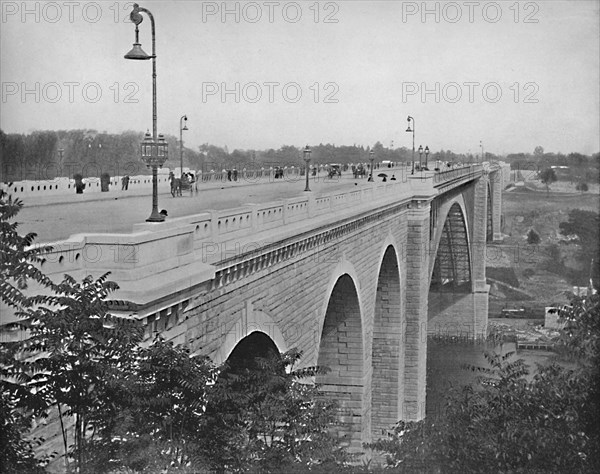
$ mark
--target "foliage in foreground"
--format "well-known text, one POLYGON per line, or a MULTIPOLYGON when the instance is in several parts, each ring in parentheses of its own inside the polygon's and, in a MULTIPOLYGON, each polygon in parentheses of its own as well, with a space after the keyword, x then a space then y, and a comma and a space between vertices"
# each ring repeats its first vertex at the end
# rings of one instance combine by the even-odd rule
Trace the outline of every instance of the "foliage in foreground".
MULTIPOLYGON (((36 473, 39 469, 33 453, 33 443, 24 437, 31 427, 31 411, 40 407, 40 399, 34 394, 19 380, 12 377, 15 360, 21 348, 19 343, 6 342, 0 345, 0 472, 12 473, 23 472, 36 473)), ((18 223, 11 222, 23 206, 21 200, 13 200, 0 189, 0 302, 7 307, 18 309, 25 308, 29 305, 28 300, 23 292, 27 287, 29 282, 34 282, 42 288, 48 288, 52 282, 35 266, 43 261, 43 254, 50 249, 46 247, 31 247, 37 234, 31 233, 21 236, 18 231, 18 223)))
POLYGON ((323 370, 316 367, 294 369, 302 354, 294 349, 284 354, 256 359, 254 365, 243 367, 226 367, 209 395, 209 402, 204 425, 204 432, 208 442, 202 447, 201 454, 208 462, 209 467, 218 471, 237 472, 288 472, 317 469, 332 472, 350 460, 349 455, 337 445, 337 440, 330 432, 331 426, 335 423, 336 407, 334 403, 324 398, 316 385, 305 382, 323 370))
POLYGON ((390 438, 374 442, 370 447, 387 455, 388 466, 399 472, 526 472, 531 473, 564 472, 600 472, 600 389, 599 385, 600 323, 599 297, 595 296, 586 300, 574 299, 572 308, 565 316, 570 323, 563 336, 564 347, 580 360, 580 365, 574 370, 553 364, 539 368, 531 383, 526 378, 526 367, 521 359, 511 361, 512 353, 501 356, 490 353, 486 355, 490 368, 472 368, 480 373, 477 384, 464 386, 449 395, 445 413, 419 422, 399 422, 390 438))

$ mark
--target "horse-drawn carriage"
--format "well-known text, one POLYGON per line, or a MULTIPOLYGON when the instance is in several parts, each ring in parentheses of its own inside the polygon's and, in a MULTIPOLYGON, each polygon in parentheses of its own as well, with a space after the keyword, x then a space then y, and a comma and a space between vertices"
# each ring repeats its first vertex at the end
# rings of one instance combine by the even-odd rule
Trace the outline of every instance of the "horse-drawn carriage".
POLYGON ((341 165, 337 164, 333 164, 329 166, 328 174, 328 178, 330 179, 336 177, 341 177, 341 165))
POLYGON ((181 178, 175 178, 173 172, 170 172, 169 177, 171 188, 171 193, 173 197, 178 196, 182 196, 182 191, 190 191, 190 194, 193 194, 193 191, 198 189, 195 187, 197 186, 195 178, 192 173, 184 173, 181 178))

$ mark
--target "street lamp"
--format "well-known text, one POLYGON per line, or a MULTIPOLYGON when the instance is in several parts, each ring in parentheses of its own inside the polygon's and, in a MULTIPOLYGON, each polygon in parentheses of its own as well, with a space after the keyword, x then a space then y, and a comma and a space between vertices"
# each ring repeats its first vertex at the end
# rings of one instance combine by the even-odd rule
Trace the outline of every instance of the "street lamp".
POLYGON ((425 152, 426 160, 425 165, 425 169, 428 170, 428 156, 430 152, 430 151, 427 145, 424 150, 425 152))
POLYGON ((304 191, 311 191, 309 185, 309 167, 311 156, 311 150, 307 144, 303 152, 303 158, 306 164, 305 172, 306 178, 306 185, 304 191))
POLYGON ((141 145, 142 159, 148 167, 152 167, 152 184, 153 188, 152 211, 146 222, 160 222, 164 221, 164 216, 158 213, 158 168, 162 167, 168 156, 168 145, 162 135, 157 137, 157 103, 156 80, 156 58, 155 23, 154 18, 150 11, 134 3, 132 12, 130 14, 130 19, 135 25, 135 42, 132 49, 125 55, 125 59, 140 60, 145 60, 152 59, 152 90, 153 112, 153 130, 151 138, 148 131, 141 145), (138 26, 143 20, 141 13, 146 13, 150 19, 151 24, 152 46, 152 55, 148 55, 143 51, 139 42, 139 30, 138 26))
POLYGON ((411 174, 414 174, 415 151, 415 121, 413 117, 409 116, 408 117, 407 119, 408 123, 408 127, 406 131, 407 132, 412 133, 412 169, 411 174), (412 122, 412 130, 411 127, 411 120, 412 122))
POLYGON ((187 125, 187 116, 185 115, 180 118, 180 177, 182 180, 183 176, 183 146, 182 135, 182 131, 186 130, 187 131, 188 130, 187 125), (186 122, 183 125, 182 127, 182 122, 186 122))
POLYGON ((373 150, 369 150, 371 151, 369 152, 371 165, 370 164, 371 169, 370 178, 369 176, 368 182, 373 182, 374 180, 373 176, 374 172, 373 163, 374 165, 374 156, 375 152, 373 150))
POLYGON ((481 156, 481 163, 483 163, 484 159, 484 154, 482 141, 480 140, 481 156))
POLYGON ((422 156, 423 150, 422 145, 420 145, 418 150, 419 154, 419 171, 423 172, 422 163, 422 156))

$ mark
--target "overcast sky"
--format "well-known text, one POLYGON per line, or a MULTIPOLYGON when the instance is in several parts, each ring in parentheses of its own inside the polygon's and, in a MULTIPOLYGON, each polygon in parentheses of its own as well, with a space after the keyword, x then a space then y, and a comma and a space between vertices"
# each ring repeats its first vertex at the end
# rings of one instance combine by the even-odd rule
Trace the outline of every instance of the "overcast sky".
MULTIPOLYGON (((325 143, 371 145, 378 140, 387 145, 412 147, 412 135, 406 132, 408 114, 416 121, 416 146, 478 153, 481 140, 486 151, 497 153, 530 152, 539 144, 547 151, 592 153, 600 151, 599 1, 477 2, 308 1, 236 2, 147 1, 139 3, 153 13, 156 23, 158 131, 178 136, 180 116, 187 114, 189 131, 183 132, 186 146, 194 148, 203 143, 246 149, 325 143)), ((0 76, 2 84, 1 127, 6 133, 66 129, 93 129, 110 132, 152 129, 152 61, 130 61, 123 58, 134 42, 134 25, 128 20, 132 2, 2 2, 0 76)), ((145 14, 140 27, 140 41, 146 53, 152 53, 150 20, 145 14)))

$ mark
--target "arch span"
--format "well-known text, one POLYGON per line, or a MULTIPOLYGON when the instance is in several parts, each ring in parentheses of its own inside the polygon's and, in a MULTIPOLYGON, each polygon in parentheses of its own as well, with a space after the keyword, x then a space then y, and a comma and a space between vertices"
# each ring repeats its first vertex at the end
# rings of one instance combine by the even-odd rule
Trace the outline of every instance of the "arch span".
POLYGON ((211 359, 218 365, 225 362, 239 342, 254 332, 260 332, 266 334, 273 342, 280 353, 288 351, 288 347, 281 331, 278 326, 270 315, 262 309, 254 308, 253 304, 248 302, 243 313, 236 321, 224 337, 222 343, 211 359))
POLYGON ((458 197, 444 204, 441 209, 439 214, 443 220, 439 220, 434 236, 434 245, 431 249, 435 258, 430 260, 429 276, 430 289, 435 288, 447 290, 451 288, 449 284, 453 287, 452 291, 456 291, 457 287, 466 288, 466 284, 471 282, 471 253, 468 223, 464 200, 462 196, 458 197))
POLYGON ((469 301, 473 290, 471 252, 468 225, 465 212, 459 200, 449 203, 447 212, 444 217, 443 226, 439 226, 438 242, 434 260, 431 266, 430 281, 428 297, 428 334, 438 334, 472 332, 472 314, 467 318, 467 302, 465 298, 469 301))
POLYGON ((278 357, 280 352, 274 342, 266 333, 259 331, 254 331, 239 341, 229 355, 227 361, 230 366, 230 371, 234 371, 245 368, 254 368, 256 358, 278 357))
POLYGON ((357 289, 351 276, 346 273, 338 278, 331 293, 326 310, 320 342, 317 365, 330 368, 329 373, 317 375, 316 382, 322 385, 322 389, 325 394, 338 401, 340 405, 339 424, 336 428, 338 436, 343 444, 358 448, 361 447, 363 424, 365 413, 363 405, 364 371, 364 355, 361 314, 357 289))
POLYGON ((371 405, 373 438, 377 439, 384 435, 397 422, 402 418, 401 409, 403 405, 403 369, 404 365, 403 328, 401 301, 401 284, 399 263, 395 248, 389 244, 385 250, 379 270, 375 303, 374 325, 372 347, 372 360, 373 368, 372 383, 373 387, 371 405))

